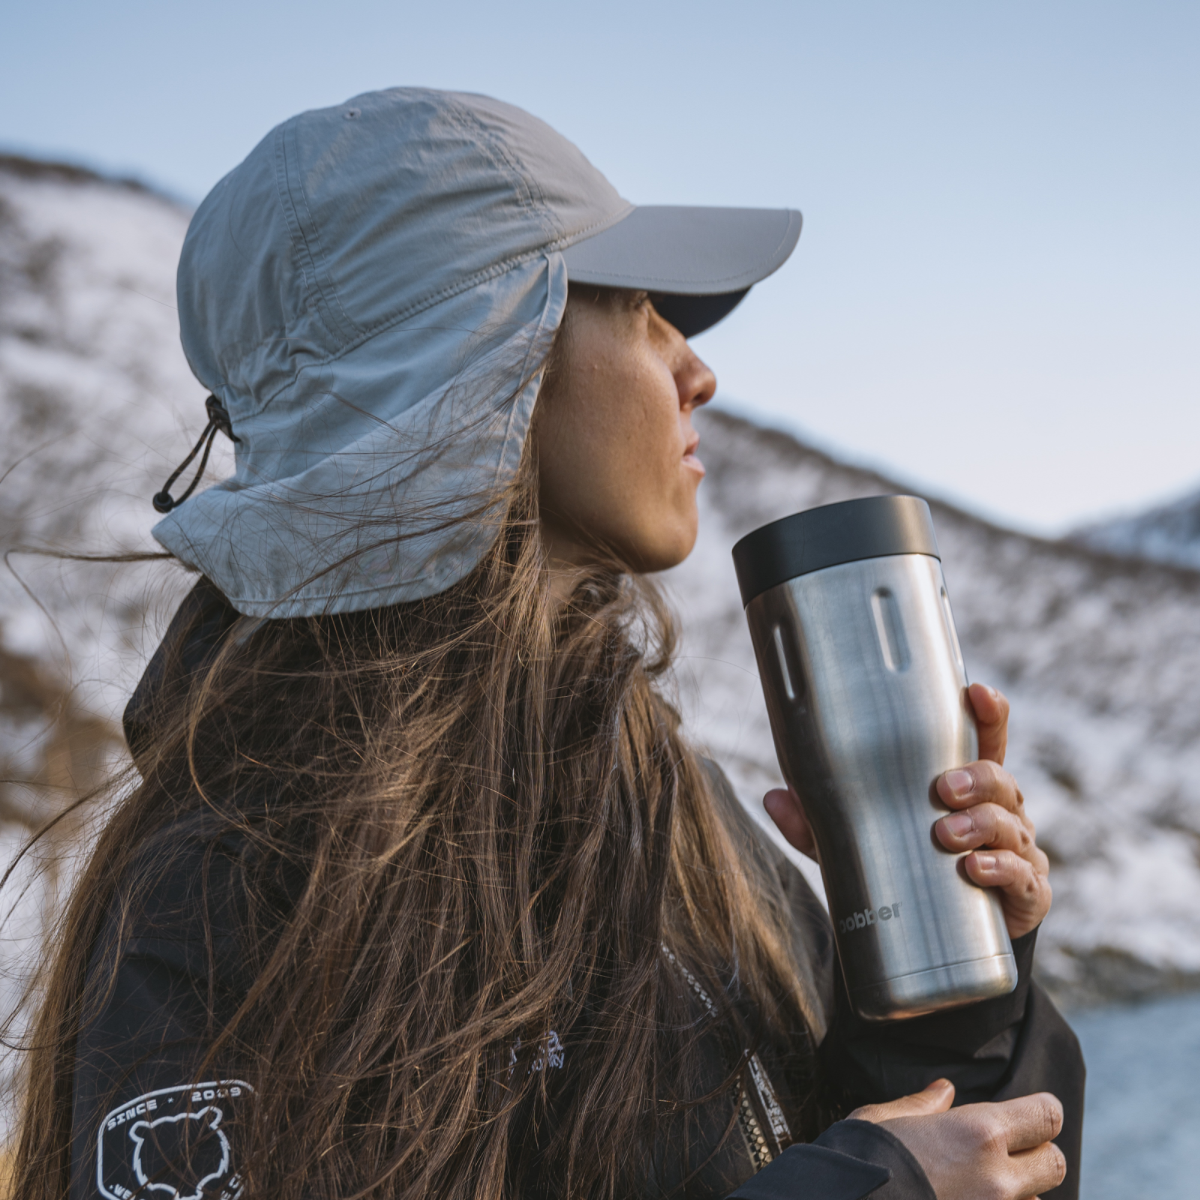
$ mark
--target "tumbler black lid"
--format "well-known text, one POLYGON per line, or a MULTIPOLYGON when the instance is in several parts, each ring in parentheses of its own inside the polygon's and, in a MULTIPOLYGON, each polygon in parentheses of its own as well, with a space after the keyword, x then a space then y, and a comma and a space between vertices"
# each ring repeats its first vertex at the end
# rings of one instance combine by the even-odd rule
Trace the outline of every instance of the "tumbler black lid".
POLYGON ((810 509, 764 525, 739 540, 733 548, 733 556, 744 606, 761 593, 787 580, 835 565, 882 556, 917 553, 940 558, 928 503, 917 496, 893 495, 857 499, 810 509))

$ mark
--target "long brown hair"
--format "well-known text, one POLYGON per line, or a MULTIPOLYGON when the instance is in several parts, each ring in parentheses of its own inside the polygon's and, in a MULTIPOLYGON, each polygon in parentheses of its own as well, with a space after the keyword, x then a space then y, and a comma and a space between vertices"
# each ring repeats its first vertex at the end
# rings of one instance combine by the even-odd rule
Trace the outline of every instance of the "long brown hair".
POLYGON ((247 1197, 618 1197, 644 1180, 656 1128, 688 1117, 714 1090, 699 1078, 696 1023, 661 948, 665 941, 717 1001, 735 1048, 772 1039, 801 1055, 810 1014, 792 956, 778 879, 755 868, 744 830, 716 794, 663 692, 676 635, 656 587, 610 566, 579 571, 568 600, 555 597, 539 533, 536 464, 528 447, 491 551, 466 580, 430 600, 351 614, 256 622, 229 612, 220 650, 182 686, 164 688, 138 763, 141 778, 116 805, 60 923, 30 1049, 14 1183, 21 1200, 62 1200, 68 1184, 75 1037, 93 1002, 84 979, 108 909, 135 915, 129 876, 147 862, 167 877, 181 852, 167 832, 191 821, 211 844, 232 833, 239 842, 240 949, 251 984, 213 1031, 206 1065, 230 1064, 255 1087, 255 1104, 237 1149, 247 1197), (553 1032, 566 1051, 566 1070, 531 1070, 553 1032))

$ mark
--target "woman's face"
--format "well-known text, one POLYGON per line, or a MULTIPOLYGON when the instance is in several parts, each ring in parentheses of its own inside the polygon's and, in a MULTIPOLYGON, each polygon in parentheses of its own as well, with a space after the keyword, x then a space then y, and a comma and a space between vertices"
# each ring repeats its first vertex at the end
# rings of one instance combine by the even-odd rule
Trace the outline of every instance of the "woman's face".
POLYGON ((692 412, 715 394, 716 378, 674 327, 658 315, 646 293, 576 287, 568 300, 565 335, 555 373, 540 395, 532 429, 539 466, 540 507, 547 546, 554 559, 580 566, 607 551, 637 572, 664 570, 682 561, 695 545, 698 517, 695 494, 705 471, 695 452, 699 438, 691 423, 692 412))

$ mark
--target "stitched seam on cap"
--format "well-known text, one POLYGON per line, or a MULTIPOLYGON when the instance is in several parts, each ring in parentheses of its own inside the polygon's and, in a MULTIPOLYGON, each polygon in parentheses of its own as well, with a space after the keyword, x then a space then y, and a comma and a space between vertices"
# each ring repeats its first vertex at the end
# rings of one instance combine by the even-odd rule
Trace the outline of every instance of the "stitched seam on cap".
MULTIPOLYGON (((294 251, 298 250, 307 292, 313 292, 313 305, 318 321, 335 345, 342 340, 341 335, 330 326, 326 317, 324 299, 315 263, 298 215, 295 210, 295 203, 288 178, 288 158, 286 141, 291 122, 278 131, 276 139, 276 177, 281 203, 294 251)), ((292 337, 289 327, 292 322, 286 322, 284 335, 289 341, 292 337)), ((260 346, 256 345, 250 353, 257 352, 260 346)))
POLYGON ((313 283, 319 299, 319 313, 323 324, 336 343, 344 341, 348 335, 352 338, 360 329, 346 312, 330 275, 330 285, 334 293, 331 299, 321 281, 323 266, 327 274, 326 257, 317 223, 308 204, 307 196, 300 180, 299 147, 295 140, 296 121, 292 121, 285 125, 281 140, 284 146, 284 183, 304 248, 312 267, 313 283), (293 190, 289 169, 286 141, 292 139, 292 158, 297 184, 293 190), (311 231, 311 238, 297 210, 297 192, 311 231), (330 329, 329 318, 340 326, 339 311, 349 328, 330 329), (328 313, 320 311, 321 307, 327 309, 328 313))
POLYGON ((467 126, 474 135, 471 139, 491 160, 496 168, 508 178, 518 204, 535 218, 544 235, 552 235, 558 232, 552 221, 548 220, 547 205, 544 197, 526 174, 497 133, 488 126, 474 113, 450 101, 445 113, 467 132, 467 126))
POLYGON ((297 145, 296 153, 297 167, 297 186, 300 198, 312 232, 312 244, 308 250, 313 258, 315 276, 322 296, 335 318, 339 313, 348 328, 343 332, 342 336, 353 336, 360 328, 345 308, 340 292, 333 277, 317 221, 309 203, 307 193, 299 181, 299 153, 297 145), (323 272, 329 280, 328 290, 320 284, 320 277, 323 272))
MULTIPOLYGON (((766 263, 771 262, 769 258, 742 270, 740 274, 704 281, 705 287, 711 283, 715 288, 723 289, 718 291, 693 293, 697 295, 716 295, 737 289, 740 282, 745 279, 746 275, 755 273, 766 263)), ((645 274, 638 272, 638 278, 646 283, 665 284, 687 284, 693 286, 699 281, 645 274)), ((602 285, 598 281, 611 280, 614 286, 626 286, 620 282, 627 277, 629 273, 615 274, 588 270, 587 275, 594 277, 586 282, 602 285)), ((689 293, 678 293, 684 295, 689 293)))
POLYGON ((638 207, 625 200, 626 209, 618 214, 595 221, 579 230, 565 234, 545 246, 544 251, 559 251, 564 250, 601 232, 618 224, 630 215, 638 207))
POLYGON ((504 139, 474 111, 453 105, 469 121, 478 127, 483 137, 487 139, 493 150, 509 164, 510 169, 522 183, 529 200, 529 207, 534 210, 544 231, 549 235, 561 234, 561 230, 554 218, 546 197, 535 177, 526 171, 523 164, 509 148, 504 139))

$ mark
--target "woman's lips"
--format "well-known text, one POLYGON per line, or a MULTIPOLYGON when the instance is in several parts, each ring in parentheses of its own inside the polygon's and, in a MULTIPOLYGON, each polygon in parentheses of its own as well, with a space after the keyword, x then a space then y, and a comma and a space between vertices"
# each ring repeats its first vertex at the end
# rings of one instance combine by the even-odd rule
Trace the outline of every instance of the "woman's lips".
POLYGON ((695 471, 702 476, 706 473, 704 465, 694 452, 688 452, 684 456, 682 460, 685 466, 695 471))

